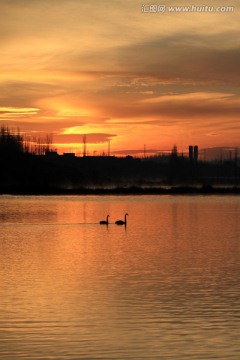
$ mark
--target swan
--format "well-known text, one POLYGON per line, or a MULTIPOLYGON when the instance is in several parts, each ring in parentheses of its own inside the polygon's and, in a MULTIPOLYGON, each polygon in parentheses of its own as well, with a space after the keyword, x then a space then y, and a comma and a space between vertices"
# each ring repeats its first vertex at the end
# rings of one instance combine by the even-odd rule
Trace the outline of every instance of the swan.
POLYGON ((128 215, 126 212, 125 217, 125 221, 121 220, 117 220, 115 223, 115 224, 120 225, 126 225, 127 221, 127 218, 126 218, 128 215))
POLYGON ((108 217, 110 217, 110 215, 107 215, 106 221, 104 220, 103 220, 98 223, 108 225, 108 217))

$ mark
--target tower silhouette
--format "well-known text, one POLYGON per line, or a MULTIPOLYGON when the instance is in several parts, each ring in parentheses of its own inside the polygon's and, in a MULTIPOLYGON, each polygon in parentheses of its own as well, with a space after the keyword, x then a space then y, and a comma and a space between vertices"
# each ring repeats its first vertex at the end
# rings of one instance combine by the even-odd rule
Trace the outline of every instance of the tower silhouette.
POLYGON ((85 133, 83 136, 83 157, 85 157, 87 153, 87 138, 85 133))
POLYGON ((189 160, 192 160, 193 158, 193 147, 191 144, 189 147, 189 160))
POLYGON ((194 147, 194 160, 197 161, 198 159, 198 147, 196 144, 194 147))

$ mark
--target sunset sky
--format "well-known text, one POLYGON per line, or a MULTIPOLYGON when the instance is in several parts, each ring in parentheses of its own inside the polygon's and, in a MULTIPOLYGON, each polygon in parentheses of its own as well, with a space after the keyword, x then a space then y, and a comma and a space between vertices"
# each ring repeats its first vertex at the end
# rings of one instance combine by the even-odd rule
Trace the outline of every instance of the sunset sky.
POLYGON ((143 150, 145 144, 147 150, 169 150, 175 143, 180 151, 185 151, 189 145, 197 145, 201 148, 239 146, 240 132, 240 0, 207 0, 166 0, 160 1, 116 0, 0 0, 0 123, 13 128, 19 127, 26 134, 43 137, 51 133, 59 153, 69 151, 82 153, 83 134, 87 135, 87 149, 90 155, 108 151, 109 140, 112 154, 131 154, 143 150), (170 12, 168 6, 232 6, 234 11, 216 12, 170 12), (150 12, 150 6, 143 9, 142 5, 166 5, 166 12, 150 12))

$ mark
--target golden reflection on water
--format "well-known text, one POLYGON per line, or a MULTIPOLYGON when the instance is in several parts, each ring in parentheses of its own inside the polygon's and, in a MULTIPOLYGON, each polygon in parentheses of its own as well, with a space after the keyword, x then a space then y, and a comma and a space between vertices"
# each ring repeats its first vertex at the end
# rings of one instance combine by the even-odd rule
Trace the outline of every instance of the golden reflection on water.
POLYGON ((185 359, 239 359, 240 311, 240 253, 239 249, 240 219, 240 201, 238 197, 145 196, 107 197, 0 197, 1 236, 0 245, 0 297, 0 357, 7 360, 20 358, 33 359, 185 359), (123 218, 126 211, 129 215, 127 226, 116 226, 113 221, 123 218), (108 227, 99 225, 99 220, 105 219, 110 213, 110 223, 108 227))

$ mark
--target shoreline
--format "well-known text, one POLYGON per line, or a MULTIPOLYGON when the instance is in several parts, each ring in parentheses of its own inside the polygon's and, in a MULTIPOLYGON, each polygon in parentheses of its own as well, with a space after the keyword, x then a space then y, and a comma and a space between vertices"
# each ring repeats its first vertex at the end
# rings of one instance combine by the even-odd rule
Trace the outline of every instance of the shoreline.
POLYGON ((236 186, 228 187, 201 186, 203 187, 185 186, 156 187, 139 187, 131 186, 133 187, 97 188, 91 188, 85 187, 74 189, 68 189, 51 187, 41 188, 10 188, 0 189, 0 195, 33 195, 38 196, 44 195, 48 196, 61 195, 240 195, 240 187, 236 186))

